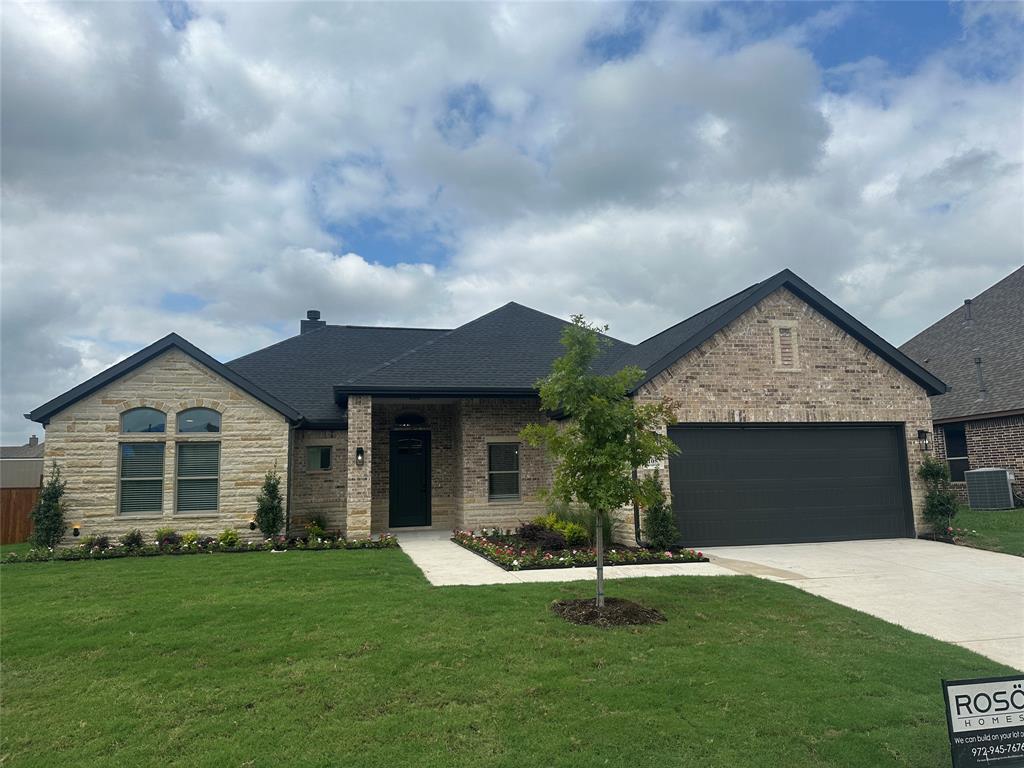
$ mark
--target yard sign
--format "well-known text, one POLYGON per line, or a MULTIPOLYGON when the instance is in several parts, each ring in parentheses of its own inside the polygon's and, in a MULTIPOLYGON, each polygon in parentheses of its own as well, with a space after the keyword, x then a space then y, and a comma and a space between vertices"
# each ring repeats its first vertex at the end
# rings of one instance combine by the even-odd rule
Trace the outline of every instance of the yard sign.
POLYGON ((1024 676, 1016 676, 952 681, 942 681, 953 768, 1024 768, 1024 676))

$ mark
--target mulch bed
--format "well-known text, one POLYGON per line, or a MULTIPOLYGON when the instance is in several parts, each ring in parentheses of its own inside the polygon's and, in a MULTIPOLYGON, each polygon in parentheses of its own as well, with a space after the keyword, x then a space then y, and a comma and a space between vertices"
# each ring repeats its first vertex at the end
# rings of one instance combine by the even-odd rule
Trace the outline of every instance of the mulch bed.
POLYGON ((598 609, 593 598, 583 599, 562 600, 553 602, 551 608, 554 613, 567 621, 576 624, 596 626, 601 627, 630 626, 663 623, 667 621, 664 615, 656 609, 648 608, 629 600, 606 597, 604 608, 598 609))

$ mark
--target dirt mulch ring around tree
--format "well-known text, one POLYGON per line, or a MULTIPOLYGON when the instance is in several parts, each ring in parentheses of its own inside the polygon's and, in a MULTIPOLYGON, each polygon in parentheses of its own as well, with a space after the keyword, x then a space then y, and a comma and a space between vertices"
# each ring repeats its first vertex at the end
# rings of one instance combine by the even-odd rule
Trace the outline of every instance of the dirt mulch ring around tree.
POLYGON ((632 601, 618 598, 605 598, 605 604, 602 609, 598 609, 593 598, 583 599, 562 600, 553 602, 551 607, 554 613, 567 621, 576 624, 604 627, 654 624, 667 622, 665 616, 656 609, 645 607, 632 601))

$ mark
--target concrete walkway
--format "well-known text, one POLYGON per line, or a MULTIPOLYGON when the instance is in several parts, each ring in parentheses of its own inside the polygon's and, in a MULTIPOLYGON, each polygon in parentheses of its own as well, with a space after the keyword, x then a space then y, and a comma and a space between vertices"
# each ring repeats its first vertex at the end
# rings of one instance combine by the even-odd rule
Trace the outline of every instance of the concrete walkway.
MULTIPOLYGON (((507 571, 458 545, 450 541, 451 532, 444 531, 397 532, 400 546, 434 586, 506 584, 540 582, 563 582, 595 579, 596 569, 591 567, 518 571, 507 571)), ((708 563, 670 564, 611 566, 605 569, 605 579, 653 576, 689 575, 735 575, 734 571, 708 563)))
POLYGON ((896 539, 883 540, 735 547, 714 547, 703 550, 716 565, 788 584, 917 632, 961 646, 1024 671, 1024 558, 923 540, 896 539))

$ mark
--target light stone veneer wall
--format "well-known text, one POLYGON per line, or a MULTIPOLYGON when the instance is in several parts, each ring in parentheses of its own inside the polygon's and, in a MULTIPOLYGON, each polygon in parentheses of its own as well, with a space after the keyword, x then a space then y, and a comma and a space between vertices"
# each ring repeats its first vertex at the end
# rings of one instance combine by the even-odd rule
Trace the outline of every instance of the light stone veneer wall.
POLYGON ((161 527, 172 527, 181 532, 193 530, 212 535, 226 528, 236 528, 244 537, 256 538, 260 532, 250 532, 249 525, 266 471, 276 468, 282 478, 282 495, 287 498, 289 425, 285 417, 241 390, 179 350, 168 351, 54 416, 46 428, 45 460, 47 469, 56 460, 67 482, 66 492, 68 529, 66 543, 73 542, 70 525, 80 522, 82 535, 119 536, 136 527, 148 535, 161 527), (175 514, 175 445, 177 440, 210 439, 210 435, 176 434, 176 413, 192 407, 212 408, 222 413, 219 512, 212 514, 175 514), (165 442, 163 509, 160 515, 124 516, 118 515, 119 465, 119 442, 165 442), (154 407, 167 413, 167 431, 163 434, 120 434, 120 413, 135 407, 154 407))
MULTIPOLYGON (((921 525, 925 489, 915 473, 925 454, 916 441, 917 430, 931 430, 931 407, 924 388, 916 384, 783 287, 643 386, 637 396, 648 401, 668 397, 675 403, 675 412, 679 422, 891 422, 904 424, 915 523, 921 525), (795 324, 799 363, 795 370, 780 370, 776 365, 773 328, 782 322, 795 324)), ((668 478, 667 461, 660 469, 667 490, 668 478)))

